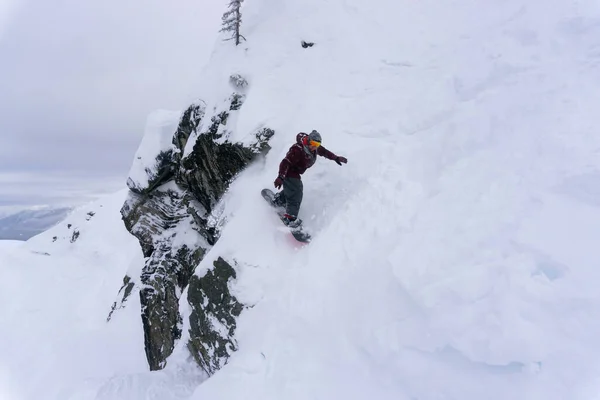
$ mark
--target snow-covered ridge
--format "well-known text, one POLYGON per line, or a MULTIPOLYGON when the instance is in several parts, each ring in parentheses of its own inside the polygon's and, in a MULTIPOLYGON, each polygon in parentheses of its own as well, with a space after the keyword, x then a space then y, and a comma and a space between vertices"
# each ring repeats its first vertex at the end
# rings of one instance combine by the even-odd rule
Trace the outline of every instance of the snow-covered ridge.
POLYGON ((125 275, 138 276, 143 262, 138 242, 124 229, 119 212, 127 192, 122 191, 76 208, 58 225, 15 247, 0 250, 0 267, 3 278, 0 282, 0 299, 4 305, 0 313, 3 328, 0 343, 0 394, 9 400, 82 398, 82 394, 97 386, 104 380, 115 374, 146 370, 143 348, 143 336, 139 319, 139 296, 131 296, 132 307, 107 325, 106 320, 125 275))
MULTIPOLYGON (((268 141, 274 134, 273 130, 262 126, 246 133, 246 141, 235 141, 237 115, 243 107, 247 82, 238 74, 231 74, 221 87, 222 91, 209 101, 200 99, 190 106, 175 119, 175 113, 161 113, 150 116, 146 128, 146 135, 140 146, 127 183, 130 193, 121 211, 126 228, 139 240, 145 259, 139 282, 146 355, 151 370, 163 370, 177 343, 182 338, 184 322, 178 304, 187 289, 187 302, 192 309, 188 323, 189 336, 183 341, 191 355, 207 376, 217 371, 237 347, 234 339, 236 319, 244 307, 229 291, 228 282, 236 277, 235 260, 217 257, 211 265, 211 271, 202 275, 194 275, 197 266, 219 239, 222 228, 229 218, 222 213, 224 204, 222 200, 230 185, 247 167, 265 154, 269 149, 268 141)), ((115 306, 125 302, 134 284, 126 278, 121 299, 115 306)))

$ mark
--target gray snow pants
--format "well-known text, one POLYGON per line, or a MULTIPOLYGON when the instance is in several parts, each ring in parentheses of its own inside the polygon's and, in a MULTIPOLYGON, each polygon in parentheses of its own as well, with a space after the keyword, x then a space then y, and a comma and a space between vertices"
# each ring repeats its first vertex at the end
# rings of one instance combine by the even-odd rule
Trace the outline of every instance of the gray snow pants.
POLYGON ((303 184, 301 180, 296 178, 292 178, 286 177, 283 183, 283 191, 279 192, 276 196, 276 202, 281 205, 285 205, 286 209, 286 213, 292 216, 297 217, 298 215, 303 196, 303 184))

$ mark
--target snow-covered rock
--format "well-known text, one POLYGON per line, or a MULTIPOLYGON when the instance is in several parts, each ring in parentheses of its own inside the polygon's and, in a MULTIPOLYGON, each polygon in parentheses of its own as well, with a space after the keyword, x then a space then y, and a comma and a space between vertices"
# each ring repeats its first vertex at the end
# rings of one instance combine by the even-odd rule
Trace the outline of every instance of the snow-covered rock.
MULTIPOLYGON (((179 309, 180 294, 188 287, 196 267, 218 239, 220 226, 224 223, 217 205, 232 181, 252 160, 269 150, 268 141, 275 133, 265 127, 252 133, 254 139, 247 145, 230 141, 232 132, 236 131, 235 116, 243 105, 243 95, 235 92, 229 95, 225 94, 225 102, 207 112, 205 101, 198 101, 183 112, 177 126, 172 126, 174 114, 161 113, 152 117, 132 168, 132 173, 139 172, 128 179, 130 194, 121 211, 127 229, 139 239, 146 262, 140 278, 140 291, 147 357, 151 371, 163 368, 177 341, 181 338, 183 321, 179 309), (147 160, 153 160, 151 167, 147 160)), ((215 296, 202 297, 201 293, 208 293, 202 286, 203 278, 197 277, 193 282, 193 296, 189 297, 194 309, 189 349, 202 368, 208 373, 214 373, 235 347, 232 336, 235 323, 229 323, 231 329, 224 332, 205 315, 239 315, 242 306, 231 307, 214 303, 214 299, 224 296, 232 298, 228 292, 215 296), (213 342, 230 344, 208 354, 206 349, 214 346, 213 342), (194 303, 201 298, 209 298, 210 302, 194 303)), ((122 292, 124 301, 131 284, 125 279, 122 292)), ((227 278, 220 287, 227 290, 227 278)), ((228 265, 224 259, 219 265, 228 265)), ((233 86, 239 86, 238 79, 233 86)))
POLYGON ((178 112, 163 110, 158 110, 148 116, 143 138, 134 158, 127 181, 127 185, 129 189, 136 193, 143 193, 151 190, 160 182, 164 181, 174 174, 176 166, 173 159, 176 148, 173 142, 173 134, 178 125, 180 113, 178 112))

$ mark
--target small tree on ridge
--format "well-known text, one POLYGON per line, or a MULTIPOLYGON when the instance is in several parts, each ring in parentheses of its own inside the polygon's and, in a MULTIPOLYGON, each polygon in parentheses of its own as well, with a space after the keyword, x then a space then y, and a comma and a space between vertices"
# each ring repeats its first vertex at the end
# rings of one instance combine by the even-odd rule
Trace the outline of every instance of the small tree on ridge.
POLYGON ((232 32, 232 37, 225 40, 230 40, 234 39, 236 46, 240 44, 240 39, 246 40, 244 36, 240 34, 240 27, 242 22, 240 8, 243 0, 231 0, 228 6, 228 10, 223 14, 222 19, 222 24, 223 26, 220 32, 232 32))

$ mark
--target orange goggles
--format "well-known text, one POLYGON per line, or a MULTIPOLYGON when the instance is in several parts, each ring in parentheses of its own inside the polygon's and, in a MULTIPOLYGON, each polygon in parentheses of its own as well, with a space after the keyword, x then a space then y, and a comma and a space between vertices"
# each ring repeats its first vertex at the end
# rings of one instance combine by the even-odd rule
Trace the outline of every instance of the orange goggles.
POLYGON ((309 145, 314 147, 318 147, 322 144, 320 142, 314 141, 313 140, 309 140, 309 145))

